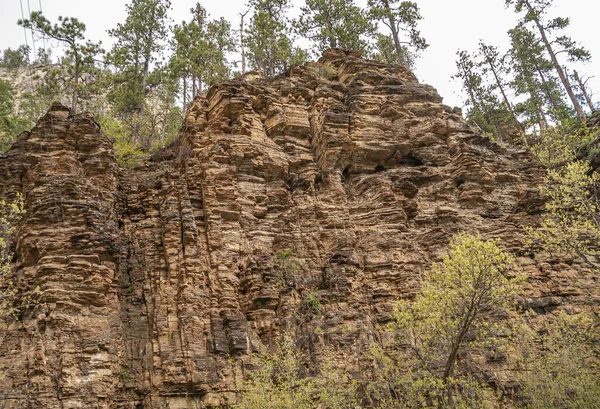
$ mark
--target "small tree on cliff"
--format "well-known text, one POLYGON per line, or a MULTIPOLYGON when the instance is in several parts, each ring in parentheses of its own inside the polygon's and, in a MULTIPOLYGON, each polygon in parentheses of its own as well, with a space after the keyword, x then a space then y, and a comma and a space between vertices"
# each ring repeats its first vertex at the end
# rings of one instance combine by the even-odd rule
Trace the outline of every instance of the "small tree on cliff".
POLYGON ((520 389, 519 395, 526 409, 560 409, 564 408, 581 409, 596 409, 600 400, 600 374, 598 370, 598 343, 600 335, 592 317, 584 313, 571 316, 562 311, 557 317, 543 323, 537 332, 525 331, 520 341, 522 356, 519 365, 521 370, 517 372, 520 389))
POLYGON ((35 11, 31 13, 30 19, 19 20, 18 24, 59 42, 66 47, 64 62, 67 62, 67 71, 68 77, 63 79, 67 89, 71 89, 71 108, 73 113, 77 112, 79 98, 86 85, 84 82, 85 77, 96 70, 95 63, 96 65, 95 57, 103 52, 101 47, 101 43, 94 43, 85 39, 84 33, 87 26, 75 18, 69 17, 58 17, 59 23, 53 24, 43 16, 42 12, 35 11))
POLYGON ((252 357, 252 368, 247 379, 244 383, 239 403, 233 409, 261 409, 265 408, 276 409, 354 409, 358 406, 357 401, 357 386, 355 382, 351 381, 347 373, 335 365, 333 357, 333 351, 327 350, 321 354, 319 372, 311 376, 307 368, 305 356, 295 350, 294 342, 285 334, 283 341, 278 344, 274 352, 263 351, 252 357))
POLYGON ((137 144, 142 142, 142 129, 147 118, 145 114, 148 107, 146 101, 151 89, 159 87, 167 77, 157 70, 153 72, 154 65, 158 62, 160 52, 164 50, 166 44, 165 40, 168 33, 168 18, 167 13, 171 6, 170 0, 133 0, 126 7, 128 14, 124 23, 119 23, 116 28, 108 30, 109 35, 115 39, 115 44, 109 54, 107 60, 115 71, 108 96, 117 114, 128 122, 132 124, 132 137, 137 144))
MULTIPOLYGON (((195 7, 190 10, 193 17, 190 22, 184 22, 174 27, 174 38, 172 42, 174 53, 170 61, 171 73, 177 77, 183 79, 184 85, 190 76, 192 80, 192 99, 212 82, 225 80, 230 77, 230 67, 226 57, 227 53, 234 50, 234 41, 230 24, 225 19, 209 20, 206 10, 198 3, 195 7)), ((185 106, 187 101, 187 86, 185 87, 183 98, 185 106)))
POLYGON ((25 212, 22 197, 19 195, 13 202, 7 202, 4 200, 0 200, 0 333, 4 333, 3 325, 6 319, 13 317, 18 312, 13 303, 16 293, 15 287, 11 273, 13 257, 13 244, 12 240, 19 222, 25 212))
POLYGON ((547 196, 546 211, 538 227, 530 230, 531 237, 533 244, 550 253, 562 253, 566 252, 583 260, 592 268, 600 268, 600 250, 598 246, 600 239, 600 178, 596 172, 592 172, 589 166, 582 162, 577 161, 570 163, 561 169, 549 170, 545 182, 541 186, 541 193, 547 196))
POLYGON ((420 291, 413 302, 403 300, 398 303, 390 330, 396 342, 392 352, 379 346, 372 347, 377 367, 374 397, 385 408, 422 408, 435 403, 441 408, 488 407, 492 401, 476 376, 476 357, 502 353, 507 346, 512 330, 512 324, 508 317, 513 314, 524 277, 516 268, 512 258, 498 248, 498 241, 484 241, 477 237, 461 233, 450 243, 450 252, 424 276, 420 291))

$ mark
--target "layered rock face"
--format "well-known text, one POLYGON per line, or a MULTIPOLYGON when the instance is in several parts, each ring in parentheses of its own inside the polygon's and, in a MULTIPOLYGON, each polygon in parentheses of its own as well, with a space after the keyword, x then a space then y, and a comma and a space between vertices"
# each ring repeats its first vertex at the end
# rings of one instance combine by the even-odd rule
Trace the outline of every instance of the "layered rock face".
POLYGON ((325 345, 336 346, 347 368, 358 370, 365 350, 376 335, 376 326, 389 320, 396 299, 414 295, 422 273, 441 255, 452 236, 461 231, 478 232, 485 238, 499 238, 529 275, 527 304, 541 314, 564 305, 574 310, 600 304, 600 296, 593 272, 572 260, 534 259, 518 255, 523 226, 533 224, 543 204, 535 188, 543 172, 527 154, 501 147, 472 132, 458 113, 446 106, 433 88, 419 83, 410 71, 363 60, 350 52, 331 50, 317 63, 292 68, 288 74, 271 80, 250 78, 214 85, 205 97, 196 99, 186 116, 180 140, 139 169, 118 169, 109 140, 89 117, 69 115, 68 110, 57 105, 0 160, 0 196, 9 198, 20 190, 26 197, 27 213, 18 235, 15 266, 21 295, 39 288, 38 305, 10 324, 0 347, 0 406, 4 408, 160 408, 181 409, 220 405, 232 398, 239 387, 249 355, 287 331, 314 360, 325 345), (320 309, 306 304, 308 297, 319 299, 320 309))

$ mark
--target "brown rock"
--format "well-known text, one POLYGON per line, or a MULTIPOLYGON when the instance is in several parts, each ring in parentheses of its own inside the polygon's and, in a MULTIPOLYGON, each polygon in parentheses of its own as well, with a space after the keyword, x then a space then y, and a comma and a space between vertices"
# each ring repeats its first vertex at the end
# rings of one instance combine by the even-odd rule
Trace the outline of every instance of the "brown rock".
MULTIPOLYGON (((500 238, 507 250, 518 252, 523 226, 533 223, 543 204, 535 188, 543 172, 529 155, 498 146, 469 129, 458 110, 446 107, 433 87, 420 84, 407 69, 367 61, 342 50, 329 50, 319 62, 292 68, 287 75, 268 80, 255 76, 212 86, 205 98, 197 98, 189 109, 179 142, 137 170, 118 169, 110 143, 89 116, 70 116, 67 108, 57 105, 0 160, 0 197, 10 197, 21 190, 25 194, 28 212, 18 235, 16 270, 20 287, 31 291, 39 285, 42 292, 38 305, 11 324, 0 346, 0 367, 6 375, 0 381, 1 408, 190 408, 199 403, 217 405, 236 392, 248 354, 286 330, 296 334, 299 346, 314 354, 326 343, 342 347, 348 367, 358 366, 362 352, 373 338, 375 325, 389 320, 396 298, 414 295, 421 275, 441 255, 452 236, 459 231, 479 232, 484 238, 500 238), (317 292, 322 311, 312 311, 303 303, 309 292, 317 292), (290 248, 294 255, 277 262, 276 253, 290 248)), ((583 306, 600 300, 593 272, 573 260, 541 264, 522 256, 519 261, 530 277, 527 304, 542 314, 563 305, 583 306)))

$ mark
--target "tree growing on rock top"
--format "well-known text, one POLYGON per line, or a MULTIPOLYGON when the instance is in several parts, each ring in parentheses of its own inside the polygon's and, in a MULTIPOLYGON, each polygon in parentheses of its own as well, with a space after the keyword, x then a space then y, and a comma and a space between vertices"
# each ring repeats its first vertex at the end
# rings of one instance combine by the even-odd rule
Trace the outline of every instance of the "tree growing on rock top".
POLYGON ((198 2, 195 7, 190 10, 193 17, 190 22, 184 22, 174 27, 172 44, 173 52, 169 65, 172 74, 181 79, 183 84, 183 95, 184 107, 187 103, 187 82, 191 77, 192 83, 192 99, 213 81, 222 81, 231 77, 231 68, 226 55, 234 49, 234 41, 230 23, 223 18, 215 20, 209 20, 207 12, 198 2))
POLYGON ((533 24, 537 33, 537 39, 546 51, 563 87, 567 94, 577 115, 578 120, 583 124, 586 120, 586 115, 578 99, 571 83, 562 63, 558 59, 559 54, 563 54, 567 55, 569 63, 577 61, 583 62, 588 61, 591 57, 588 51, 582 47, 566 35, 558 35, 555 33, 568 27, 570 23, 568 18, 559 17, 548 20, 545 17, 549 9, 553 4, 553 0, 505 0, 506 6, 513 6, 517 13, 524 13, 521 22, 524 25, 533 24))
POLYGON ((251 67, 262 71, 264 75, 272 77, 286 70, 293 65, 303 63, 306 59, 306 52, 293 44, 290 21, 286 15, 291 7, 291 0, 250 0, 248 4, 253 10, 250 22, 244 34, 244 45, 247 49, 247 57, 251 67))
MULTIPOLYGON (((417 28, 417 24, 422 18, 418 5, 414 2, 410 1, 390 0, 368 0, 370 14, 372 18, 384 24, 391 31, 391 37, 397 58, 400 63, 408 67, 412 67, 415 59, 419 52, 426 49, 428 45, 425 39, 417 28)), ((379 37, 378 44, 383 40, 379 37)))
POLYGON ((71 109, 73 113, 77 113, 80 95, 89 88, 89 84, 86 84, 86 80, 97 71, 95 57, 104 52, 101 47, 101 43, 95 43, 85 39, 85 35, 86 25, 75 18, 62 16, 58 18, 59 23, 53 24, 39 11, 35 11, 31 13, 30 19, 19 20, 18 24, 57 41, 65 46, 65 58, 62 59, 67 68, 67 77, 62 79, 66 89, 71 89, 71 109))
POLYGON ((306 0, 305 5, 301 7, 301 14, 295 23, 298 33, 302 36, 312 41, 316 49, 321 52, 329 48, 344 48, 359 51, 365 56, 369 54, 370 49, 369 38, 373 36, 376 31, 375 25, 366 11, 357 6, 353 0, 306 0))
POLYGON ((157 70, 153 70, 159 62, 160 54, 166 46, 165 39, 168 35, 168 18, 167 14, 171 6, 170 0, 134 0, 126 6, 128 15, 124 23, 119 23, 116 28, 108 30, 109 35, 115 39, 115 44, 108 55, 107 61, 115 71, 108 97, 118 114, 131 118, 133 139, 138 143, 142 142, 142 129, 147 106, 146 102, 151 89, 158 87, 166 77, 160 74, 157 70))

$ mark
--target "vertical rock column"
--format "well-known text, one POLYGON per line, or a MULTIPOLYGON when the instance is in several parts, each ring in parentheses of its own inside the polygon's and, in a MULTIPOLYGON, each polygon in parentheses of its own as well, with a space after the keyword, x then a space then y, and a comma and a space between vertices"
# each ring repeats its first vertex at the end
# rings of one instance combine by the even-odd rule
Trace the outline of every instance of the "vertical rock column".
POLYGON ((37 305, 21 315, 20 319, 11 323, 0 349, 0 363, 5 377, 0 378, 0 408, 114 408, 115 391, 126 371, 119 362, 121 343, 120 319, 116 291, 117 236, 115 159, 108 139, 100 133, 99 126, 88 116, 71 117, 68 108, 55 104, 30 133, 12 149, 19 149, 22 166, 21 181, 27 212, 18 236, 16 252, 19 261, 16 266, 19 288, 26 292, 38 288, 37 305))

